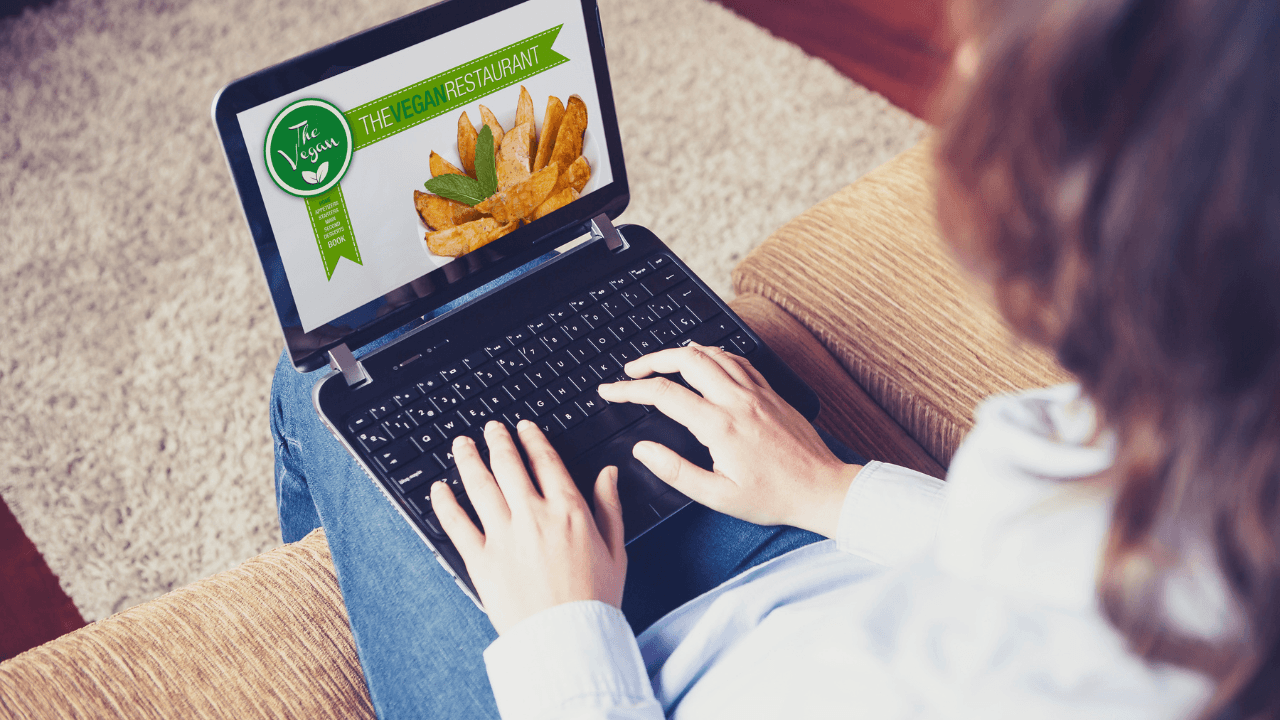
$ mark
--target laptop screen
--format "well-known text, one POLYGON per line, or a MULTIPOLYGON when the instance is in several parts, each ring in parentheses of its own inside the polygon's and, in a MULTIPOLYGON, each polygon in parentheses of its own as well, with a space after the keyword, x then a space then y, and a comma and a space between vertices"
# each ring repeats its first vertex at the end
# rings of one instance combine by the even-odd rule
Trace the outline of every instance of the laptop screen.
MULTIPOLYGON (((580 221, 592 195, 615 181, 609 143, 617 129, 606 125, 584 7, 594 7, 579 0, 528 0, 351 67, 331 66, 324 78, 233 113, 275 250, 261 255, 293 354, 353 332, 418 299, 440 294, 442 289, 500 262, 566 222, 580 221), (282 307, 280 288, 287 287, 289 307, 282 307)), ((351 56, 359 56, 360 35, 331 47, 351 46, 351 56)), ((368 33, 387 32, 398 20, 368 33)))

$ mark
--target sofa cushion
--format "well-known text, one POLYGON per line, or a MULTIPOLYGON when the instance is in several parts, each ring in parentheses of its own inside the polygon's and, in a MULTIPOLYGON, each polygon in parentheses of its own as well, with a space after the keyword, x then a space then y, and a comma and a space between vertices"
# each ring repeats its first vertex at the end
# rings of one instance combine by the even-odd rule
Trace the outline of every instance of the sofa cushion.
POLYGON ((964 275, 941 241, 936 223, 931 145, 927 140, 789 222, 743 260, 733 274, 735 290, 767 297, 809 329, 875 400, 944 467, 970 426, 975 405, 988 395, 1057 383, 1069 377, 1046 352, 1016 341, 996 312, 964 275))

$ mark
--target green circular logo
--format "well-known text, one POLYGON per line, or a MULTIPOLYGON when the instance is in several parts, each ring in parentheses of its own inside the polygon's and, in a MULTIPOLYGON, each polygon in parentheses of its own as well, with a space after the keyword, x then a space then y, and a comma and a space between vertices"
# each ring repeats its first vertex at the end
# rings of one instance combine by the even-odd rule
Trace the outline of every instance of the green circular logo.
POLYGON ((295 101, 279 112, 268 129, 264 146, 265 164, 273 180, 283 191, 295 196, 306 197, 321 194, 336 185, 347 172, 353 153, 353 139, 351 129, 344 115, 331 103, 315 98, 295 101))

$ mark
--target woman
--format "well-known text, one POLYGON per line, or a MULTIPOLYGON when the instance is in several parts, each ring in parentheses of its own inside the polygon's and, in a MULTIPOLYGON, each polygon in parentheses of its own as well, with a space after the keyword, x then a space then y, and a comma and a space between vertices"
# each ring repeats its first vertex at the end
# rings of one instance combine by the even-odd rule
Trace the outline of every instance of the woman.
POLYGON ((1020 335, 1051 348, 1080 383, 989 400, 951 465, 948 484, 833 450, 742 361, 713 349, 685 348, 642 357, 626 367, 633 380, 600 388, 607 401, 650 403, 688 426, 713 451, 715 474, 693 467, 663 447, 642 442, 634 454, 658 475, 707 507, 689 509, 623 551, 614 475, 607 468, 596 483, 594 519, 537 428, 486 428, 490 467, 462 440, 453 449, 483 526, 481 534, 442 487, 432 496, 443 524, 462 554, 489 615, 469 607, 420 544, 309 415, 305 382, 278 373, 274 401, 282 525, 289 540, 324 521, 378 714, 441 717, 800 717, 1280 717, 1280 517, 1280 182, 1275 169, 1280 158, 1280 4, 1275 0, 971 0, 958 15, 968 41, 959 55, 954 114, 940 140, 940 215, 946 235, 1020 335), (679 371, 699 395, 649 375, 679 371), (519 460, 517 442, 528 452, 540 492, 519 460))

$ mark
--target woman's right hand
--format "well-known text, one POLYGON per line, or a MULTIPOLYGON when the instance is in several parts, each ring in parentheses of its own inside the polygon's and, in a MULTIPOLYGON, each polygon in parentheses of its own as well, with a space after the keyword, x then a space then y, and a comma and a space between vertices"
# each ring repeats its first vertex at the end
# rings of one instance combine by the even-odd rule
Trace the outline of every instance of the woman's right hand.
POLYGON ((759 525, 791 525, 833 538, 845 494, 861 466, 844 464, 827 447, 809 422, 768 386, 767 381, 746 360, 716 348, 693 345, 649 354, 627 364, 624 371, 636 380, 601 385, 598 392, 606 401, 652 405, 687 428, 710 451, 714 463, 711 473, 695 465, 661 444, 645 441, 636 444, 632 454, 655 475, 689 497, 713 509, 759 525), (697 393, 665 378, 648 376, 678 373, 697 393))

